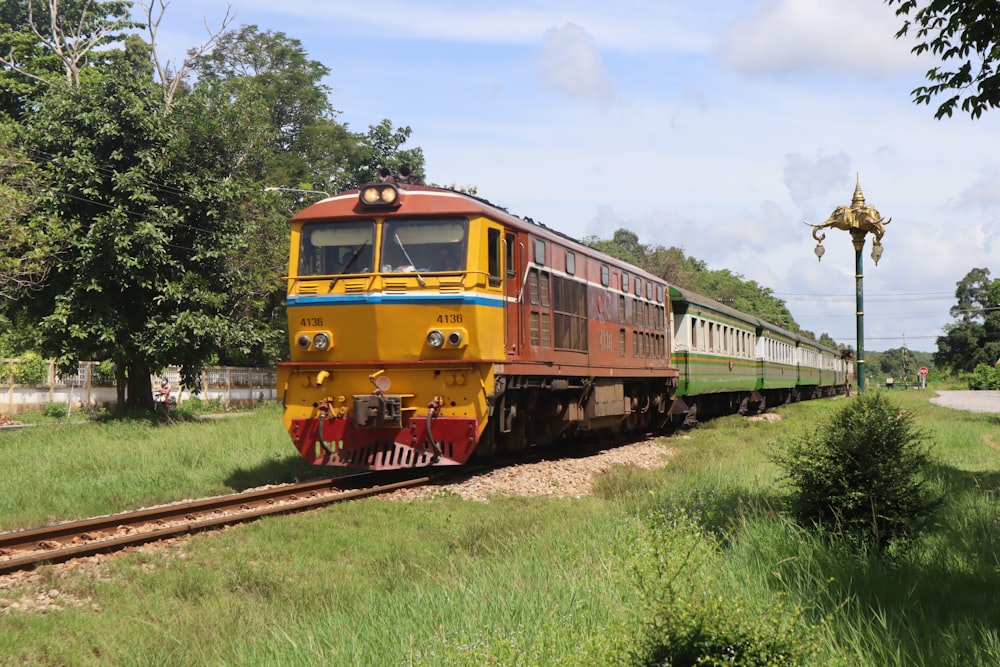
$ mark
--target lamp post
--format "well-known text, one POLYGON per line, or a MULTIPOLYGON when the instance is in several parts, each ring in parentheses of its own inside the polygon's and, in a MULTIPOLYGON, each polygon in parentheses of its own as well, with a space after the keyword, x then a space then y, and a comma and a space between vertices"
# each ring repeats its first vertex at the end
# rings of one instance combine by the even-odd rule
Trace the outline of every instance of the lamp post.
POLYGON ((865 391, 863 299, 863 268, 862 251, 864 247, 866 235, 870 232, 873 236, 873 245, 871 256, 876 265, 884 253, 881 241, 885 227, 892 219, 883 219, 880 213, 872 206, 865 203, 858 176, 851 205, 837 207, 826 221, 817 225, 805 222, 813 228, 812 236, 818 242, 814 252, 820 261, 825 251, 822 242, 827 236, 821 230, 827 228, 835 228, 850 231, 855 254, 856 310, 857 343, 856 370, 858 392, 865 391))

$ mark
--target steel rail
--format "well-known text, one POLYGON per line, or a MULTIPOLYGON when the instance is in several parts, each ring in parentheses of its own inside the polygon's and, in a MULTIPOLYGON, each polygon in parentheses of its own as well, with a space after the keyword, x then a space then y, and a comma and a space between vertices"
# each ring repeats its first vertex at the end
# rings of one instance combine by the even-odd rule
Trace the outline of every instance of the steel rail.
POLYGON ((53 525, 45 527, 0 534, 0 575, 29 568, 40 563, 57 563, 80 557, 115 551, 124 548, 217 527, 250 521, 268 515, 288 513, 348 500, 387 493, 394 490, 426 484, 432 478, 422 477, 383 485, 343 491, 333 487, 334 480, 328 479, 216 497, 53 525), (140 528, 151 525, 160 526, 147 530, 140 528), (115 536, 107 536, 108 532, 119 533, 115 536))

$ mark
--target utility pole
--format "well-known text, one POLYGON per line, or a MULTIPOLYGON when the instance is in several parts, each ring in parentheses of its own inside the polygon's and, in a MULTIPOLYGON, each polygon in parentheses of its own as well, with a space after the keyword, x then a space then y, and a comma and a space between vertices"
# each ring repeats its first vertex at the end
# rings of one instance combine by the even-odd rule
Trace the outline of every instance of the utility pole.
POLYGON ((904 388, 908 387, 909 383, 909 363, 908 350, 905 338, 905 334, 903 334, 903 345, 902 349, 903 357, 903 372, 904 388))

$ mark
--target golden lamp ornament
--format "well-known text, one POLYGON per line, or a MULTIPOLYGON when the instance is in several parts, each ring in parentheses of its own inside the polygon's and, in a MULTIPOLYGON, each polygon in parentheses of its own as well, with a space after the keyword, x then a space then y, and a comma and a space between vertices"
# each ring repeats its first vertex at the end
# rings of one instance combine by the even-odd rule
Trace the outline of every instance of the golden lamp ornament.
POLYGON ((832 228, 850 231, 855 249, 859 251, 863 248, 865 235, 870 232, 873 236, 873 247, 871 256, 876 266, 883 253, 881 239, 884 234, 884 226, 891 222, 891 218, 885 220, 873 205, 866 204, 858 178, 850 207, 839 205, 823 223, 818 224, 804 223, 813 228, 812 234, 817 243, 814 251, 819 261, 825 252, 822 242, 827 236, 820 230, 832 228))

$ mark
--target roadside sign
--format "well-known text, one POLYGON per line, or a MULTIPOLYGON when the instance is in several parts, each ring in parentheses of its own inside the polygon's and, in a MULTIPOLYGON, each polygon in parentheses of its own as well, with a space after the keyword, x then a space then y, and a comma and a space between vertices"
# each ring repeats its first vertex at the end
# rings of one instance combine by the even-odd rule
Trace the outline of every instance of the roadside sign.
POLYGON ((926 367, 920 367, 919 372, 918 370, 919 375, 924 376, 928 375, 928 368, 926 367))

